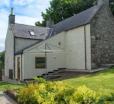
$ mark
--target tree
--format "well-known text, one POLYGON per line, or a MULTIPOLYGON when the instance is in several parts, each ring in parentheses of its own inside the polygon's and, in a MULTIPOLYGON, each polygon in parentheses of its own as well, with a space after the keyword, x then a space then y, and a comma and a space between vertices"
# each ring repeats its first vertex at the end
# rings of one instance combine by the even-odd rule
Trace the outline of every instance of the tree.
MULTIPOLYGON (((75 14, 76 14, 84 10, 89 8, 95 4, 96 2, 96 0, 52 0, 50 3, 50 7, 47 9, 46 10, 45 14, 43 11, 42 13, 43 21, 41 22, 37 21, 35 25, 38 26, 46 26, 46 21, 48 21, 51 17, 51 19, 55 24, 62 20, 63 20, 74 15, 75 14)), ((111 1, 111 8, 113 15, 114 13, 114 4, 113 2, 112 4, 113 0, 109 0, 111 1)))
POLYGON ((0 70, 3 69, 4 69, 4 64, 5 56, 5 52, 3 51, 4 52, 0 52, 0 70))
POLYGON ((86 1, 82 0, 52 0, 50 3, 50 7, 47 9, 46 10, 45 14, 43 11, 42 13, 43 21, 41 22, 37 21, 39 22, 36 22, 36 26, 46 26, 46 21, 49 20, 50 17, 54 23, 58 23, 58 22, 74 15, 75 14, 76 14, 86 9, 91 7, 95 1, 96 0, 84 0, 86 1))
POLYGON ((114 0, 110 0, 110 6, 113 14, 114 16, 114 0))

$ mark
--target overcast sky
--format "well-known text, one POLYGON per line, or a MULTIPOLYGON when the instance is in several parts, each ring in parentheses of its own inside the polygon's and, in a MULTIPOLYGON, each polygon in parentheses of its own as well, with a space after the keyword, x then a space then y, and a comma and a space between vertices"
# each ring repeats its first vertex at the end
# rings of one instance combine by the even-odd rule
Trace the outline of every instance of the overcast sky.
POLYGON ((49 5, 49 1, 51 0, 0 0, 0 51, 3 51, 5 47, 5 39, 7 30, 8 22, 8 16, 10 12, 10 8, 12 7, 14 8, 14 12, 16 16, 16 22, 19 23, 31 25, 34 25, 35 22, 39 20, 40 21, 42 20, 41 13, 42 11, 46 11, 45 10, 49 5))

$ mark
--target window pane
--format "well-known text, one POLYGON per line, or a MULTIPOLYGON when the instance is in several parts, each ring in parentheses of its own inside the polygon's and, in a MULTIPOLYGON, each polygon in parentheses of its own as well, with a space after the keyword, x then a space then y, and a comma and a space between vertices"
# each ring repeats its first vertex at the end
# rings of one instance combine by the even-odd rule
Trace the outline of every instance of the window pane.
POLYGON ((46 68, 46 58, 44 57, 36 57, 35 60, 35 68, 46 68))

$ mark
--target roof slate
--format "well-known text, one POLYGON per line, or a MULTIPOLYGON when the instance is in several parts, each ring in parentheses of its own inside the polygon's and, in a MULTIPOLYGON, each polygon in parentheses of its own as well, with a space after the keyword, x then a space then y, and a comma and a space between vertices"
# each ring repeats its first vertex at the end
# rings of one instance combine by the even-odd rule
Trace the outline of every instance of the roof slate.
POLYGON ((45 27, 32 26, 28 25, 20 24, 16 23, 11 25, 13 26, 12 30, 13 28, 13 32, 15 36, 16 37, 21 38, 34 39, 45 39, 48 34, 48 33, 50 29, 45 27), (35 35, 34 36, 30 34, 30 31, 33 31, 35 35))

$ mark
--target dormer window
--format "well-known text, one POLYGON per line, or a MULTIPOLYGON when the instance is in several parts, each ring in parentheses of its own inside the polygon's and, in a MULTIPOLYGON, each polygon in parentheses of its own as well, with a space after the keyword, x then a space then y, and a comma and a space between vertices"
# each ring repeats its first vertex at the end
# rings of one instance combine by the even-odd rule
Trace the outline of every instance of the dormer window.
POLYGON ((34 31, 30 30, 32 31, 29 31, 31 36, 35 36, 35 35, 34 31))

